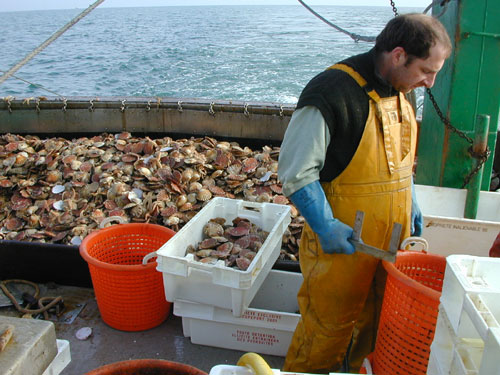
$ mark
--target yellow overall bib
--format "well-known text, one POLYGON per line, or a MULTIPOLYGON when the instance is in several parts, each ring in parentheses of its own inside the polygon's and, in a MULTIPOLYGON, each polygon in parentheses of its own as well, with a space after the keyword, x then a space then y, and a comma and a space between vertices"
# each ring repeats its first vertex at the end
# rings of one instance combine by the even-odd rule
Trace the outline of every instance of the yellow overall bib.
MULTIPOLYGON (((352 255, 338 254, 327 254, 322 251, 318 236, 305 224, 300 244, 300 263, 304 281, 298 295, 301 319, 296 329, 282 370, 295 372, 322 373, 339 370, 352 337, 350 356, 351 370, 355 371, 359 369, 363 360, 374 348, 385 279, 385 274, 379 260, 369 255, 356 252, 352 255)), ((388 249, 393 223, 397 222, 403 224, 402 239, 410 235, 411 203, 411 180, 416 144, 416 124, 413 109, 403 95, 381 99, 373 89, 369 94, 369 113, 362 138, 353 158, 345 170, 335 179, 322 185, 335 217, 350 226, 354 225, 355 214, 358 209, 365 212, 361 237, 364 243, 383 249, 388 249)), ((367 82, 356 72, 346 65, 338 64, 329 68, 344 70, 363 87, 367 82)))

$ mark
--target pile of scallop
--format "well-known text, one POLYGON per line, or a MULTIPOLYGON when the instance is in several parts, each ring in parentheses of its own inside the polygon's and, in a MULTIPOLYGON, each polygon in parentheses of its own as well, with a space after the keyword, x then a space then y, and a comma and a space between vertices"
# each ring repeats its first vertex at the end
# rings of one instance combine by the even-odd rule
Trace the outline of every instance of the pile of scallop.
POLYGON ((195 260, 203 263, 214 264, 220 260, 224 261, 225 267, 233 267, 245 271, 258 253, 269 234, 247 218, 237 217, 232 221, 232 225, 227 224, 225 218, 217 217, 209 220, 203 227, 203 240, 199 242, 196 246, 189 245, 186 250, 186 254, 193 254, 195 260))
POLYGON ((70 140, 56 137, 43 139, 37 136, 0 135, 0 239, 72 245, 79 245, 85 236, 101 227, 112 218, 119 218, 123 222, 144 222, 163 225, 177 231, 184 225, 214 196, 291 205, 292 221, 284 234, 280 259, 298 260, 298 244, 304 221, 295 208, 283 194, 277 174, 279 147, 265 146, 256 151, 233 142, 219 141, 209 137, 184 139, 137 137, 125 132, 118 134, 103 134, 92 137, 83 137, 70 140))

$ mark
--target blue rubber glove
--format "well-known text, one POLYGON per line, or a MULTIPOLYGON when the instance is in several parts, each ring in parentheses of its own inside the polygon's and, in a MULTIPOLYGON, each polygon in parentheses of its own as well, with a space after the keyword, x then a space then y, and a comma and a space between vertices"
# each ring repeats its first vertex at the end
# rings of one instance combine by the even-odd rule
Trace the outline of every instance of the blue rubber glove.
POLYGON ((416 197, 415 188, 412 177, 412 182, 411 186, 412 192, 412 198, 411 221, 411 236, 421 236, 423 227, 423 216, 418 204, 416 197))
POLYGON ((329 254, 336 253, 352 254, 356 250, 349 240, 353 232, 353 228, 334 218, 331 208, 327 200, 323 189, 319 181, 318 180, 309 184, 298 190, 289 197, 300 212, 314 232, 318 235, 321 246, 324 252, 329 254))

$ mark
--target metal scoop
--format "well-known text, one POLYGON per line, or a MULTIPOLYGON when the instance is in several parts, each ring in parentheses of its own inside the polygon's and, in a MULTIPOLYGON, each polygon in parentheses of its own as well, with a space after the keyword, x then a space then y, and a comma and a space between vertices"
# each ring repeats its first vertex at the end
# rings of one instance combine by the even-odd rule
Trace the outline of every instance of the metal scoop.
POLYGON ((358 251, 392 263, 395 262, 401 234, 402 230, 402 225, 399 223, 394 223, 388 251, 371 246, 360 242, 362 229, 364 218, 364 211, 357 211, 354 224, 352 237, 350 241, 354 246, 356 251, 358 251))

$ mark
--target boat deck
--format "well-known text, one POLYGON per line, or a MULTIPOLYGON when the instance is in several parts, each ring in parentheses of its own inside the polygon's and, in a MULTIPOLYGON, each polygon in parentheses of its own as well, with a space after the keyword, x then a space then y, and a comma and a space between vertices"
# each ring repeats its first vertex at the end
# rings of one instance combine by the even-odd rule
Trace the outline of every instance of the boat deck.
MULTIPOLYGON (((70 343, 71 361, 60 375, 80 375, 104 365, 115 362, 134 359, 162 359, 190 365, 209 373, 212 367, 221 364, 235 365, 239 359, 245 352, 200 345, 191 343, 190 338, 184 337, 182 327, 182 318, 173 315, 172 310, 166 321, 154 328, 146 331, 128 332, 116 330, 104 323, 100 317, 93 290, 88 288, 60 286, 55 284, 40 284, 40 296, 62 296, 69 312, 73 311, 70 324, 59 321, 55 321, 56 335, 58 339, 68 340, 70 343), (93 330, 91 336, 85 340, 79 340, 76 336, 76 332, 82 327, 89 327, 93 330), (82 309, 74 307, 79 305, 84 305, 82 309)), ((272 368, 281 369, 284 361, 284 357, 261 355, 272 368)), ((0 315, 13 316, 20 316, 13 306, 0 308, 0 315)))

